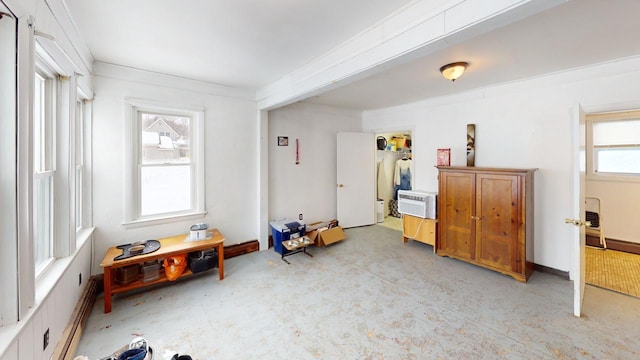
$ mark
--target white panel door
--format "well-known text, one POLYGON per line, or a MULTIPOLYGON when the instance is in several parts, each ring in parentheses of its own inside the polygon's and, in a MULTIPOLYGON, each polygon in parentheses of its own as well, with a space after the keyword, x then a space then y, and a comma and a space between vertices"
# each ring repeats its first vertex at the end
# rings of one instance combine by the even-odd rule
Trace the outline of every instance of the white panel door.
POLYGON ((345 132, 337 134, 337 218, 341 226, 345 228, 375 224, 376 219, 375 174, 375 146, 374 133, 365 133, 345 132))
POLYGON ((586 244, 585 227, 585 188, 586 146, 585 115, 581 106, 577 104, 574 109, 573 150, 573 212, 572 216, 574 227, 572 239, 574 244, 573 261, 574 301, 574 315, 580 317, 581 313, 585 289, 585 248, 586 244))

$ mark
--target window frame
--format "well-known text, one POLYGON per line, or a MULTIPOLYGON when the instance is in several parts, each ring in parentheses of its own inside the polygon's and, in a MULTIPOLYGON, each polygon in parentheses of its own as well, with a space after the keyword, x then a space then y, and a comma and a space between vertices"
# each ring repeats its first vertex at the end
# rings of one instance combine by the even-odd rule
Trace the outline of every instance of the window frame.
POLYGON ((84 207, 83 203, 84 197, 83 191, 84 179, 84 103, 82 98, 78 98, 75 103, 76 104, 75 113, 75 140, 74 144, 75 158, 74 170, 75 182, 75 215, 76 234, 83 228, 84 220, 84 215, 83 213, 84 207))
POLYGON ((640 120, 640 110, 631 110, 629 111, 609 112, 605 113, 589 114, 586 117, 586 144, 587 148, 586 155, 586 179, 591 180, 620 181, 623 182, 640 182, 640 174, 636 173, 608 172, 600 172, 596 171, 597 167, 597 152, 601 149, 609 149, 636 148, 640 149, 640 144, 617 145, 599 146, 594 145, 594 124, 612 121, 640 120))
POLYGON ((124 214, 123 225, 126 229, 191 219, 202 218, 206 215, 205 202, 204 159, 205 155, 204 146, 204 108, 190 106, 168 105, 162 103, 145 100, 126 98, 125 103, 125 115, 127 123, 124 136, 125 150, 125 169, 124 214), (143 130, 139 121, 141 113, 153 113, 187 117, 191 118, 190 135, 190 148, 191 160, 189 164, 191 168, 191 208, 184 211, 141 216, 141 197, 140 168, 139 164, 141 144, 141 134, 143 130))
POLYGON ((57 84, 57 73, 41 57, 36 57, 34 76, 34 83, 38 77, 44 82, 43 91, 43 119, 36 113, 35 106, 38 97, 36 93, 38 87, 34 88, 33 110, 34 114, 33 127, 33 137, 32 150, 34 154, 33 165, 33 210, 34 267, 36 279, 43 274, 55 260, 55 252, 56 216, 55 212, 56 190, 56 158, 57 84), (48 226, 48 240, 43 240, 48 242, 48 252, 39 262, 38 255, 38 237, 37 224, 44 221, 38 221, 39 206, 37 206, 38 198, 38 185, 42 179, 46 179, 48 184, 47 218, 48 226), (39 146, 35 146, 40 142, 44 143, 39 146))

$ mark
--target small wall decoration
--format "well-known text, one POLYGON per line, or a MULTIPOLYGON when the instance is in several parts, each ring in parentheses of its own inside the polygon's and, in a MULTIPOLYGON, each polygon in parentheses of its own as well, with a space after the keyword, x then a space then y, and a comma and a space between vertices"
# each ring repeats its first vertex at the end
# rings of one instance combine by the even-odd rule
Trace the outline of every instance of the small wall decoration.
POLYGON ((475 124, 468 124, 467 127, 467 166, 473 167, 475 164, 475 140, 476 136, 475 131, 475 124))
POLYGON ((284 136, 278 136, 278 146, 288 146, 288 137, 284 136))
POLYGON ((450 148, 440 148, 442 149, 437 149, 437 165, 440 166, 450 166, 450 148))

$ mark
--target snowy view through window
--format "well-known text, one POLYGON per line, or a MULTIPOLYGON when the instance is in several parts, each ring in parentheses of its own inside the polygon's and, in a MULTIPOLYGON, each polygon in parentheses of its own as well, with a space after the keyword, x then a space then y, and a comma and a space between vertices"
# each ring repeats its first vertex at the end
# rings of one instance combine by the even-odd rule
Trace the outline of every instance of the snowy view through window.
POLYGON ((141 202, 140 215, 145 216, 178 212, 192 209, 191 193, 192 179, 192 170, 190 146, 191 122, 190 117, 147 113, 140 113, 141 129, 141 137, 139 153, 140 189, 141 202))

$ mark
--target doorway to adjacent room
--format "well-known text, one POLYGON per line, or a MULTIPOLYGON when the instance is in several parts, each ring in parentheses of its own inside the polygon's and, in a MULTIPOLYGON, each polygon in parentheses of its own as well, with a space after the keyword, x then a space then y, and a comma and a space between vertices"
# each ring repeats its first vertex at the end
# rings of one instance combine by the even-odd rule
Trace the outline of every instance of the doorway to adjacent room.
POLYGON ((397 230, 402 232, 402 220, 397 208, 397 191, 401 189, 409 190, 413 188, 414 180, 414 170, 412 148, 413 144, 412 133, 411 129, 376 133, 376 168, 377 224, 383 226, 397 230))

